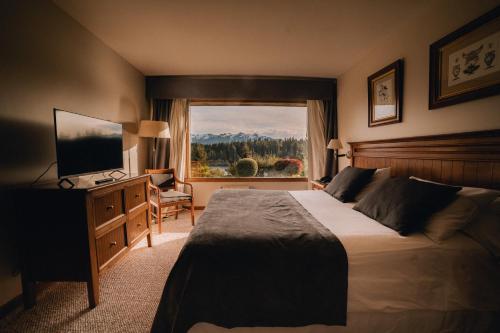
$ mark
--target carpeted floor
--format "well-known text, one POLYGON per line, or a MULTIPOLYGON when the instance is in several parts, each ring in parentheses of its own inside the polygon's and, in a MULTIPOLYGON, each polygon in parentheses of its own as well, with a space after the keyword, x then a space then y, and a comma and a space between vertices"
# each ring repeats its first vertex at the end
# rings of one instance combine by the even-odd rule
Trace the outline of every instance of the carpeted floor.
MULTIPOLYGON (((34 308, 27 311, 20 309, 10 314, 0 321, 0 332, 51 332, 149 332, 166 279, 191 229, 189 214, 181 214, 176 222, 171 216, 164 222, 162 235, 153 234, 153 247, 148 249, 145 239, 133 249, 118 263, 101 275, 100 284, 100 304, 91 311, 88 307, 86 283, 58 283, 52 284, 38 295, 37 304, 34 308)), ((152 230, 156 231, 156 224, 152 230)))

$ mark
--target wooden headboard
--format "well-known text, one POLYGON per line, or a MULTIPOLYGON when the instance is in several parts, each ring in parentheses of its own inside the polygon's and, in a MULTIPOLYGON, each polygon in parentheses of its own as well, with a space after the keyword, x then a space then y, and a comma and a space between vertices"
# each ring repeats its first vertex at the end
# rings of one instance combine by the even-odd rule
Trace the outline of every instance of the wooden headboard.
POLYGON ((352 154, 351 165, 363 168, 376 168, 391 167, 391 175, 405 177, 414 176, 454 185, 473 186, 500 189, 500 130, 492 130, 490 131, 471 132, 463 133, 415 137, 359 142, 349 142, 352 154))

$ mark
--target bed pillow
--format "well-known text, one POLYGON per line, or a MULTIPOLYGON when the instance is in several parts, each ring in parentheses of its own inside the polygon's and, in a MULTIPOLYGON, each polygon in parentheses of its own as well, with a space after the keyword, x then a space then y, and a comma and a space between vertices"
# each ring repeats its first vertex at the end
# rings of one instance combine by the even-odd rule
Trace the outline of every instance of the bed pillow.
POLYGON ((475 202, 468 198, 461 196, 458 191, 457 198, 444 208, 431 215, 424 229, 424 234, 435 242, 439 243, 451 237, 458 231, 462 229, 478 215, 479 211, 479 207, 475 202))
POLYGON ((356 210, 405 236, 413 232, 420 230, 424 227, 425 222, 430 215, 448 204, 456 197, 456 193, 462 188, 459 187, 435 184, 406 178, 389 178, 371 191, 359 202, 352 208, 356 210))
POLYGON ((151 182, 154 185, 160 188, 168 187, 173 186, 174 182, 174 179, 172 174, 150 174, 151 182))
MULTIPOLYGON (((457 198, 451 203, 443 209, 437 212, 431 216, 425 228, 424 233, 432 240, 439 243, 449 238, 457 232, 465 227, 480 214, 480 212, 486 210, 492 201, 500 195, 500 191, 481 188, 467 187, 463 187, 457 194, 457 198)), ((428 182, 436 184, 442 184, 414 177, 409 178, 424 182, 428 182)))
POLYGON ((356 195, 355 200, 355 201, 359 201, 369 192, 374 188, 381 184, 383 181, 391 177, 391 170, 389 166, 388 168, 384 168, 376 169, 376 170, 373 175, 370 182, 356 195))
MULTIPOLYGON (((463 187, 457 194, 464 197, 468 198, 473 201, 478 205, 480 209, 486 209, 496 198, 500 196, 500 191, 491 189, 472 187, 463 187)), ((429 180, 418 178, 413 176, 409 179, 414 179, 419 181, 426 182, 434 183, 435 184, 446 185, 446 184, 435 182, 429 180)))
POLYGON ((345 202, 353 201, 355 197, 364 186, 370 181, 372 176, 376 169, 365 169, 348 166, 341 171, 328 185, 324 190, 325 191, 340 201, 345 202))
POLYGON ((491 203, 490 207, 483 212, 468 225, 464 228, 463 232, 479 243, 500 261, 500 198, 498 198, 491 203))

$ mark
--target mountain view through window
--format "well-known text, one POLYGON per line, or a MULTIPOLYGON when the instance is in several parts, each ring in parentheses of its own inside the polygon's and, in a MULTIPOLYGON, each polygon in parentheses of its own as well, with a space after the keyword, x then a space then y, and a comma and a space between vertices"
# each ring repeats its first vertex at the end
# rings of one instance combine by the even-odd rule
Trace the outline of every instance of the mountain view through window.
POLYGON ((255 106, 251 105, 237 106, 228 105, 210 106, 190 106, 191 120, 191 177, 299 177, 307 175, 306 106, 255 106))

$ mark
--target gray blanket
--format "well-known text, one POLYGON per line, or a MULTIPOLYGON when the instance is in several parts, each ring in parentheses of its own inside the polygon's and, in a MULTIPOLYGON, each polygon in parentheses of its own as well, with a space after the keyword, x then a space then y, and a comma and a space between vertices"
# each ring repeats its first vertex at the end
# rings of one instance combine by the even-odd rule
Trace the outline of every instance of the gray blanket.
POLYGON ((286 191, 238 190, 223 190, 215 193, 190 235, 181 253, 169 276, 153 323, 152 332, 184 333, 197 322, 206 322, 227 328, 238 327, 293 327, 314 324, 345 325, 347 296, 347 256, 341 243, 332 233, 316 220, 286 191))

